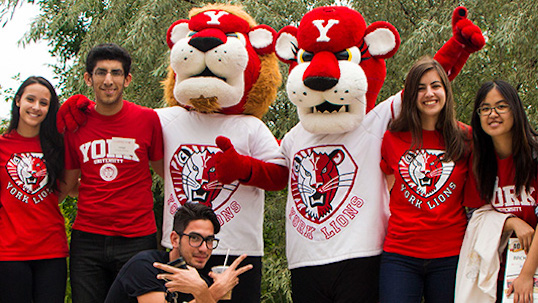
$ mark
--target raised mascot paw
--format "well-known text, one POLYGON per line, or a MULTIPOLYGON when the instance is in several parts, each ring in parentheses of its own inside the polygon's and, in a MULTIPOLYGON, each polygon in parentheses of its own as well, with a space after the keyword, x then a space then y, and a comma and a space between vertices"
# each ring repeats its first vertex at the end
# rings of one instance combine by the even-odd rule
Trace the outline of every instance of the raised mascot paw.
POLYGON ((215 167, 218 181, 224 184, 229 184, 237 180, 242 181, 249 180, 251 173, 251 164, 250 157, 238 154, 229 138, 222 136, 218 136, 216 139, 216 144, 222 151, 215 154, 215 167))
POLYGON ((480 28, 467 18, 467 8, 460 6, 455 9, 453 13, 452 20, 452 25, 453 35, 457 41, 463 44, 464 48, 467 52, 472 53, 482 49, 485 44, 485 39, 480 28))
POLYGON ((57 126, 58 132, 63 134, 66 130, 72 132, 73 132, 86 123, 87 119, 86 113, 92 101, 85 96, 80 94, 77 94, 67 99, 62 105, 58 111, 57 116, 57 126))

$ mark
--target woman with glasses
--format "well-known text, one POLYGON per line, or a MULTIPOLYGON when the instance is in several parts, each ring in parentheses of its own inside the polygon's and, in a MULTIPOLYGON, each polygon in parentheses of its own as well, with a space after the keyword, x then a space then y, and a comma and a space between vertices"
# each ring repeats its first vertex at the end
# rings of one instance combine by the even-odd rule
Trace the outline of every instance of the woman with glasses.
POLYGON ((381 167, 387 177, 387 182, 391 188, 389 207, 391 214, 382 254, 380 276, 380 302, 417 303, 424 297, 426 302, 453 302, 457 262, 467 223, 462 194, 467 174, 467 162, 470 151, 470 129, 456 120, 451 86, 445 71, 438 62, 430 58, 424 58, 415 63, 407 75, 403 93, 401 114, 390 125, 383 138, 381 167))
POLYGON ((56 128, 56 114, 59 107, 59 101, 53 86, 43 77, 29 77, 21 85, 15 95, 12 105, 10 124, 4 134, 0 138, 0 302, 20 302, 49 303, 64 302, 67 271, 66 258, 68 254, 64 220, 58 205, 58 180, 63 169, 63 140, 56 128))
MULTIPOLYGON (((527 258, 520 274, 509 289, 509 293, 514 292, 514 302, 531 302, 533 291, 533 276, 538 264, 538 241, 532 239, 538 220, 536 213, 536 202, 538 198, 537 186, 538 144, 535 131, 531 128, 522 103, 515 89, 505 81, 495 80, 483 84, 477 93, 474 105, 475 113, 472 118, 472 123, 474 144, 472 166, 475 177, 471 178, 471 185, 466 192, 466 199, 488 201, 497 211, 514 215, 506 220, 503 232, 515 232, 524 249, 527 253, 527 258)), ((502 274, 499 278, 497 299, 499 303, 502 296, 502 274)))

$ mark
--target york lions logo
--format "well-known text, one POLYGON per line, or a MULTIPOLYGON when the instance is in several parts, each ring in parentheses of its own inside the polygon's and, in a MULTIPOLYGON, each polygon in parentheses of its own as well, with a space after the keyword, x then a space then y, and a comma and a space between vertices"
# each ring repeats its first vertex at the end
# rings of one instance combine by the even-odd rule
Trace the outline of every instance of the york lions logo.
POLYGON ((445 152, 441 150, 421 150, 419 151, 411 151, 407 153, 400 159, 399 166, 399 170, 401 175, 404 180, 416 193, 424 198, 427 198, 434 194, 439 190, 444 187, 452 172, 454 167, 454 162, 443 162, 445 156, 445 152))
POLYGON ((216 210, 226 202, 237 187, 237 181, 231 184, 223 185, 217 179, 215 169, 215 161, 214 154, 220 150, 216 147, 197 145, 181 145, 173 156, 170 165, 170 170, 175 194, 178 200, 182 205, 187 202, 194 202, 203 204, 216 210))
POLYGON ((347 151, 343 146, 324 146, 306 149, 299 152, 295 155, 293 163, 293 169, 291 179, 291 190, 297 210, 307 219, 317 224, 321 223, 326 220, 340 207, 347 196, 355 178, 357 167, 347 151))
POLYGON ((26 193, 30 195, 36 194, 45 187, 48 181, 47 169, 43 159, 43 153, 23 153, 21 154, 13 154, 8 162, 6 166, 9 175, 15 184, 26 193))

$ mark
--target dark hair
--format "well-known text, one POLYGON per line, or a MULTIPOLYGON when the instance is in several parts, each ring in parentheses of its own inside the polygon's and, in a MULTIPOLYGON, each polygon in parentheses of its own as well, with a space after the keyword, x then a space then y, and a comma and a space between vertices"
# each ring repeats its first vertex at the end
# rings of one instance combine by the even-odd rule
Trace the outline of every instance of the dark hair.
POLYGON ((21 98, 25 90, 29 85, 36 84, 42 85, 48 89, 51 95, 48 112, 40 127, 39 135, 41 147, 43 153, 48 175, 48 180, 47 187, 54 190, 57 189, 57 181, 61 174, 64 167, 64 151, 63 136, 57 131, 56 124, 56 114, 59 108, 59 100, 54 88, 50 82, 43 77, 31 76, 24 81, 18 89, 13 100, 12 105, 10 122, 6 131, 8 133, 17 129, 20 117, 20 107, 16 104, 21 98))
POLYGON ((403 95, 401 114, 389 124, 389 130, 395 132, 402 132, 407 131, 411 132, 412 138, 412 142, 410 150, 422 147, 422 124, 417 102, 420 80, 424 74, 431 70, 435 70, 438 74, 445 90, 446 100, 445 105, 440 114, 435 127, 442 134, 445 144, 446 156, 443 161, 456 161, 467 154, 469 150, 467 142, 471 139, 466 135, 465 130, 461 127, 456 119, 452 89, 447 75, 444 69, 437 61, 430 57, 424 57, 417 61, 411 68, 406 77, 403 95))
POLYGON ((499 80, 493 80, 485 83, 481 86, 476 95, 471 123, 473 130, 474 149, 473 158, 473 170, 477 179, 478 189, 482 198, 487 201, 491 201, 494 195, 494 189, 497 173, 497 162, 492 138, 483 130, 477 110, 481 105, 490 91, 496 89, 504 98, 510 107, 514 122, 511 130, 512 140, 512 152, 515 169, 514 181, 516 188, 516 195, 520 194, 524 185, 527 191, 536 178, 538 162, 536 158, 536 153, 538 150, 538 143, 536 140, 536 133, 531 127, 520 99, 515 88, 505 81, 499 80))
POLYGON ((125 78, 130 73, 131 63, 131 57, 129 53, 123 48, 115 44, 111 43, 97 45, 92 48, 88 54, 86 60, 86 72, 92 74, 95 67, 98 61, 107 60, 116 60, 121 62, 122 64, 124 74, 125 78))
POLYGON ((181 207, 177 211, 174 216, 174 231, 179 234, 183 233, 188 224, 192 221, 199 220, 209 220, 213 225, 215 235, 220 231, 220 224, 217 219, 216 215, 212 209, 203 204, 197 203, 187 202, 181 207))

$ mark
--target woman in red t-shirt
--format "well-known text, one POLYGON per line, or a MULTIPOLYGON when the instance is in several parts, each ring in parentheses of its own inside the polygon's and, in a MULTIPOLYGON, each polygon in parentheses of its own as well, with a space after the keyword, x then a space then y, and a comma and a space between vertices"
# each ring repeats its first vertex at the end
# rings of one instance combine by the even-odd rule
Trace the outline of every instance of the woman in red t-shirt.
POLYGON ((0 302, 64 302, 67 272, 66 259, 68 252, 64 220, 58 205, 57 185, 58 179, 63 169, 63 139, 56 129, 56 114, 59 107, 58 98, 52 85, 43 77, 30 77, 23 82, 15 95, 12 106, 10 123, 6 131, 0 138, 0 302))
MULTIPOLYGON (((486 201, 491 201, 492 206, 498 211, 516 215, 506 220, 503 231, 514 231, 528 255, 520 274, 509 289, 509 293, 514 292, 514 302, 531 302, 533 293, 533 276, 538 264, 538 240, 533 240, 534 230, 537 224, 536 206, 537 192, 538 142, 536 138, 536 134, 531 127, 520 99, 515 89, 506 82, 497 80, 483 84, 477 93, 474 105, 475 115, 473 115, 471 124, 473 129, 474 144, 473 161, 473 171, 476 176, 477 198, 486 201)), ((501 302, 502 284, 500 282, 497 301, 501 302)))
POLYGON ((388 183, 392 187, 390 195, 390 216, 382 255, 380 277, 380 303, 420 303, 423 296, 427 302, 453 302, 457 262, 467 223, 463 204, 463 190, 467 174, 467 161, 470 150, 470 129, 456 120, 454 106, 454 101, 448 77, 439 63, 429 57, 418 61, 410 70, 406 78, 402 102, 402 112, 390 125, 383 138, 381 167, 387 176, 388 183))

